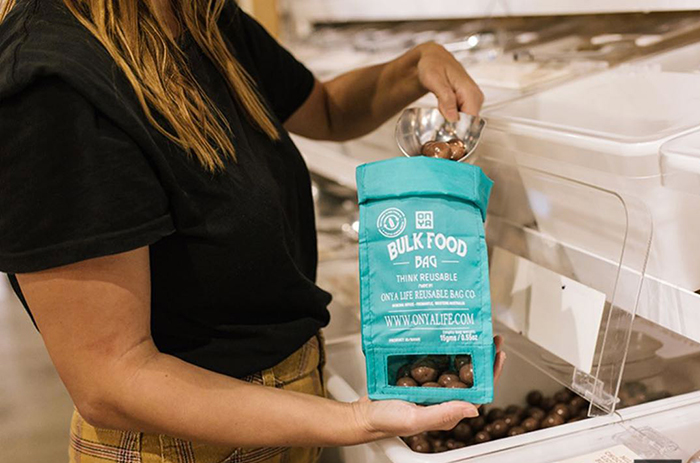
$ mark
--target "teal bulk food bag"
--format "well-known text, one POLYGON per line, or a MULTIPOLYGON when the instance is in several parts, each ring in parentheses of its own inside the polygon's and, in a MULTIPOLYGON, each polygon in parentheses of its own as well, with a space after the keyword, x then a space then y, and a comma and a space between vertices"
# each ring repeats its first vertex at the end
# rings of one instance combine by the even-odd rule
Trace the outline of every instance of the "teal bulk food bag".
POLYGON ((359 166, 356 173, 360 208, 359 248, 363 350, 366 358, 369 398, 374 399, 401 399, 420 404, 431 404, 454 400, 463 400, 478 404, 491 402, 493 398, 493 366, 495 351, 493 340, 487 251, 484 232, 484 222, 492 181, 477 167, 448 160, 424 157, 410 157, 376 162, 359 166))

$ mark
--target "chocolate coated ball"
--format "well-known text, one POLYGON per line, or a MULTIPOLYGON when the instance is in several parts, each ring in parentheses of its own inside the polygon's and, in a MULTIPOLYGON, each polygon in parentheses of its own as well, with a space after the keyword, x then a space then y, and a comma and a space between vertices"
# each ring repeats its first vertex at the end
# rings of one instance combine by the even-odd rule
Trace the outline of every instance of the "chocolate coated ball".
POLYGON ((586 407, 588 406, 588 402, 586 400, 579 396, 575 396, 570 400, 569 404, 571 409, 576 411, 577 412, 582 408, 586 407))
POLYGON ((449 383, 444 387, 449 388, 469 388, 470 386, 460 381, 455 381, 457 382, 451 382, 449 383))
POLYGON ((460 380, 457 374, 453 372, 449 371, 451 372, 446 372, 439 376, 438 382, 441 386, 445 387, 450 383, 455 382, 459 382, 460 380))
POLYGON ((397 381, 396 385, 398 386, 405 387, 416 387, 419 385, 418 384, 413 378, 409 377, 402 377, 397 381))
POLYGON ((514 426, 508 431, 507 436, 509 436, 509 437, 523 434, 526 432, 524 428, 520 426, 514 426))
POLYGON ((543 420, 541 424, 541 428, 548 428, 560 425, 565 423, 565 421, 562 417, 558 415, 550 414, 543 420))
POLYGON ((445 443, 448 450, 452 450, 465 447, 467 445, 463 442, 455 439, 447 439, 445 443))
POLYGON ((624 384, 623 388, 629 392, 629 394, 633 396, 642 393, 646 393, 647 389, 646 385, 638 381, 635 381, 624 384))
POLYGON ((511 427, 519 425, 521 421, 521 419, 519 415, 509 414, 511 415, 505 415, 504 420, 509 427, 511 427))
POLYGON ((467 387, 472 387, 474 382, 473 366, 470 364, 464 364, 459 370, 459 378, 463 383, 467 385, 467 387))
POLYGON ((526 432, 530 432, 536 430, 540 427, 540 421, 532 417, 529 417, 522 421, 521 426, 526 432))
POLYGON ((473 432, 471 427, 467 422, 462 421, 455 426, 452 431, 454 438, 464 442, 466 442, 473 437, 473 432))
POLYGON ((583 420, 586 418, 580 416, 576 416, 572 418, 570 418, 567 422, 567 423, 571 423, 583 420))
POLYGON ((451 150, 449 145, 445 142, 441 142, 433 141, 435 142, 430 142, 423 145, 421 152, 425 156, 446 159, 451 159, 451 150))
POLYGON ((556 401, 551 397, 546 397, 542 399, 542 400, 539 407, 545 411, 548 412, 556 405, 556 401))
POLYGON ((568 405, 561 403, 559 403, 552 408, 551 414, 560 416, 565 422, 571 415, 570 410, 568 405))
POLYGON ((451 152, 451 160, 460 160, 466 153, 466 144, 461 140, 456 138, 449 141, 448 144, 450 148, 451 152))
POLYGON ((432 156, 432 149, 431 151, 432 145, 436 142, 434 141, 429 141, 425 143, 424 143, 421 148, 421 155, 426 156, 432 156))
POLYGON ((554 396, 554 400, 559 403, 565 403, 570 401, 573 397, 573 394, 567 389, 566 388, 559 390, 554 396))
POLYGON ((540 402, 542 401, 543 397, 542 393, 539 391, 535 390, 528 393, 528 394, 526 398, 527 403, 532 406, 539 406, 540 402))
POLYGON ((432 439, 431 443, 433 452, 436 453, 440 453, 448 450, 445 439, 437 438, 436 439, 432 439))
POLYGON ((449 368, 450 359, 450 355, 431 355, 426 358, 434 364, 437 369, 443 371, 449 368))
POLYGON ((397 373, 397 380, 403 377, 410 377, 411 366, 409 365, 404 365, 399 368, 399 369, 397 373))
POLYGON ((454 359, 454 365, 456 370, 458 371, 465 365, 470 365, 472 364, 472 360, 470 355, 457 355, 454 359))
POLYGON ((490 433, 492 437, 497 439, 500 438, 505 437, 509 429, 509 427, 503 419, 498 419, 491 424, 492 430, 490 433))
POLYGON ((515 415, 522 418, 525 414, 525 410, 521 407, 517 405, 511 405, 507 407, 505 411, 507 416, 508 415, 515 415))
POLYGON ((532 417, 538 421, 542 420, 546 415, 545 411, 538 407, 529 407, 527 410, 527 415, 531 417, 532 417))
POLYGON ((423 432, 418 434, 405 437, 403 437, 403 440, 408 443, 412 442, 417 439, 422 438, 427 438, 428 436, 427 432, 423 432))
POLYGON ((422 436, 410 441, 409 446, 413 451, 421 453, 432 453, 432 446, 428 438, 422 436))
POLYGON ((418 440, 422 439, 429 440, 428 434, 427 432, 423 432, 418 434, 405 437, 401 437, 407 445, 412 446, 413 443, 418 440))
POLYGON ((474 438, 474 442, 477 444, 487 442, 491 440, 491 435, 487 432, 485 431, 481 431, 476 434, 474 438))
POLYGON ((442 387, 439 383, 432 381, 428 381, 430 382, 423 383, 422 386, 423 387, 442 387))
POLYGON ((478 417, 470 418, 468 422, 473 431, 474 432, 482 431, 486 424, 486 419, 482 416, 476 416, 478 417))
POLYGON ((485 425, 483 431, 488 433, 490 436, 493 431, 493 424, 491 423, 489 423, 485 425))
POLYGON ((411 369, 411 375, 419 384, 423 384, 429 382, 435 382, 438 376, 438 370, 432 366, 423 364, 418 364, 411 369))
POLYGON ((488 412, 487 417, 487 421, 492 423, 493 422, 499 419, 503 419, 505 415, 505 413, 503 409, 499 408, 493 408, 488 412))

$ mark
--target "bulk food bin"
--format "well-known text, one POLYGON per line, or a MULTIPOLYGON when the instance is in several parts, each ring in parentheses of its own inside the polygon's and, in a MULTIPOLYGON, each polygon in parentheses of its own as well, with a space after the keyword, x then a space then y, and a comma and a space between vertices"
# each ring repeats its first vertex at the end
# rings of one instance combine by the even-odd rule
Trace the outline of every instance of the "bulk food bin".
MULTIPOLYGON (((619 195, 638 198, 650 211, 653 231, 639 314, 673 331, 700 341, 700 297, 693 293, 700 288, 700 247, 697 240, 700 235, 700 196, 666 186, 663 180, 661 147, 665 142, 700 127, 700 76, 687 73, 665 72, 643 68, 629 67, 605 72, 554 88, 485 112, 489 125, 477 153, 487 172, 496 182, 521 193, 509 192, 506 201, 495 191, 493 205, 500 215, 517 221, 516 213, 527 218, 530 211, 539 229, 554 239, 605 261, 617 260, 618 247, 614 237, 617 211, 606 203, 594 206, 608 211, 603 215, 582 197, 559 191, 555 185, 523 184, 512 181, 519 167, 530 167, 606 189, 619 195), (489 169, 488 160, 499 160, 499 169, 489 169)), ((601 277, 595 268, 578 269, 580 278, 593 279, 601 277)), ((622 282, 633 273, 623 268, 622 282)), ((639 232, 631 227, 630 234, 639 232)))
POLYGON ((673 188, 682 192, 700 195, 700 131, 696 131, 669 141, 661 147, 661 166, 664 185, 669 188, 673 188))
MULTIPOLYGON (((700 346, 653 323, 635 318, 650 245, 652 217, 643 202, 599 187, 525 167, 518 167, 520 185, 530 185, 568 197, 578 197, 590 204, 593 220, 615 222, 608 233, 611 250, 615 244, 617 259, 604 259, 558 240, 533 224, 521 225, 491 210, 486 221, 486 234, 490 252, 490 267, 495 331, 504 336, 509 356, 493 405, 521 404, 528 391, 538 389, 549 395, 564 386, 590 401, 590 419, 436 454, 416 454, 397 437, 366 445, 328 450, 325 462, 446 462, 469 461, 492 462, 550 462, 621 444, 644 458, 686 458, 696 451, 697 435, 686 433, 691 426, 700 426, 700 346), (649 402, 621 403, 627 383, 642 381, 649 390, 649 402), (589 279, 591 273, 598 273, 601 277, 589 279)), ((365 364, 358 331, 355 335, 329 336, 327 350, 328 393, 337 400, 352 401, 366 394, 365 364)), ((485 160, 491 170, 503 168, 500 160, 485 160)), ((508 196, 508 185, 495 183, 494 190, 505 189, 501 196, 508 196)), ((334 324, 347 322, 331 320, 329 331, 335 331, 334 324)))

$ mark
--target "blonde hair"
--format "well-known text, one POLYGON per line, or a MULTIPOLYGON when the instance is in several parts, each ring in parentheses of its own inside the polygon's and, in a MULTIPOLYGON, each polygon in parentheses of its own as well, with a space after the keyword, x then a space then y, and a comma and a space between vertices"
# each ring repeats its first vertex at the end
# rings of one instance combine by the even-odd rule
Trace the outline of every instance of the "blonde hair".
POLYGON ((15 0, 0 0, 0 23, 5 18, 13 6, 14 6, 15 0))
MULTIPOLYGON (((157 19, 155 11, 148 0, 63 0, 64 4, 77 19, 105 48, 129 81, 149 122, 161 133, 193 156, 208 170, 213 172, 223 168, 225 158, 235 159, 235 152, 230 136, 230 126, 222 114, 197 83, 186 64, 182 50, 157 19), (166 129, 154 118, 154 110, 165 118, 172 130, 166 129)), ((250 76, 232 54, 224 40, 217 22, 228 0, 172 0, 174 14, 181 28, 189 31, 196 42, 223 75, 235 97, 253 124, 273 140, 278 140, 280 135, 260 97, 250 76)), ((0 22, 8 14, 16 0, 5 0, 5 5, 0 10, 0 22)))

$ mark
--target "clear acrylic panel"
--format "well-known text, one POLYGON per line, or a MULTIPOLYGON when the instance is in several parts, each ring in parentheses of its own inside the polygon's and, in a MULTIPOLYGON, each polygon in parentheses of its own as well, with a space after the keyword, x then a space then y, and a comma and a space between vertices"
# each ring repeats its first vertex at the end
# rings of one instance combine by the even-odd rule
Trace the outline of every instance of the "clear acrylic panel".
POLYGON ((591 402, 590 414, 606 414, 614 412, 646 265, 652 233, 652 223, 649 211, 641 200, 510 162, 482 156, 475 160, 495 182, 486 228, 490 257, 494 321, 496 330, 504 335, 509 352, 519 355, 545 373, 591 402))

